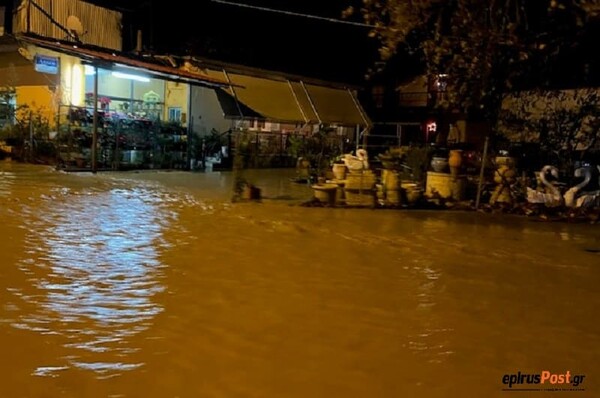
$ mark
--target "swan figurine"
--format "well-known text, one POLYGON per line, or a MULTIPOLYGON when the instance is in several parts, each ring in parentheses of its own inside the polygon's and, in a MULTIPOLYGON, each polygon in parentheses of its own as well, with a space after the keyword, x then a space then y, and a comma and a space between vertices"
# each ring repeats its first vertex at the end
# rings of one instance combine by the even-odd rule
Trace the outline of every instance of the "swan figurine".
POLYGON ((557 187, 549 182, 546 178, 546 176, 549 172, 555 178, 559 178, 558 170, 555 166, 545 165, 539 173, 539 179, 546 188, 546 192, 540 191, 527 187, 527 201, 530 203, 543 204, 549 207, 553 207, 561 205, 563 202, 563 197, 557 187))
POLYGON ((367 151, 364 149, 358 149, 355 156, 351 154, 346 154, 343 156, 343 160, 347 168, 351 171, 356 171, 365 170, 369 168, 368 157, 367 151))
POLYGON ((564 195, 564 201, 566 207, 580 207, 576 205, 576 199, 580 191, 590 182, 591 178, 591 173, 589 169, 581 167, 581 168, 576 169, 574 175, 579 178, 584 177, 584 180, 580 183, 570 188, 564 195))
POLYGON ((595 191, 586 192, 581 195, 576 199, 575 206, 577 208, 585 208, 600 207, 600 190, 595 191))
MULTIPOLYGON (((593 191, 585 191, 575 198, 574 203, 574 207, 579 208, 587 208, 596 207, 600 206, 600 190, 593 191)), ((580 184, 582 188, 586 186, 591 179, 592 175, 590 168, 578 168, 575 173, 578 178, 584 175, 584 181, 580 184)))

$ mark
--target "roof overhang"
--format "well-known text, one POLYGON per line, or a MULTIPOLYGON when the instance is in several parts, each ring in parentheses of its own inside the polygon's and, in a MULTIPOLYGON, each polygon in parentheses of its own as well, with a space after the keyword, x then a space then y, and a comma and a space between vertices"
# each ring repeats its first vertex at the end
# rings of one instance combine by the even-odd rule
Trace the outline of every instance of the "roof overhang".
POLYGON ((114 52, 109 52, 53 41, 27 36, 21 35, 16 38, 22 42, 80 58, 85 63, 105 68, 111 68, 131 72, 142 72, 153 77, 168 80, 181 82, 215 88, 220 87, 229 87, 228 82, 222 79, 214 78, 207 75, 165 65, 139 60, 138 59, 114 52))
POLYGON ((21 54, 19 44, 16 40, 10 36, 0 38, 0 88, 28 86, 58 86, 60 78, 56 75, 40 73, 35 70, 31 61, 21 54))

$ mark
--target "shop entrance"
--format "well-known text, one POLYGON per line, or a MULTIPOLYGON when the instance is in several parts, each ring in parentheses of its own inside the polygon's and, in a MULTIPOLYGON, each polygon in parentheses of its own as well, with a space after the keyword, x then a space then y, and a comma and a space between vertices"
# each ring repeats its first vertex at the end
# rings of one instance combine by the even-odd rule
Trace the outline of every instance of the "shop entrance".
MULTIPOLYGON (((167 81, 136 74, 98 68, 97 115, 97 135, 98 139, 96 159, 97 169, 123 170, 130 169, 185 169, 189 168, 188 153, 188 129, 182 125, 182 104, 186 99, 181 100, 173 106, 166 107, 167 81)), ((91 153, 94 123, 94 68, 85 65, 85 77, 84 102, 83 106, 61 106, 60 112, 61 118, 58 140, 59 164, 66 169, 82 169, 91 168, 92 157, 91 153)))

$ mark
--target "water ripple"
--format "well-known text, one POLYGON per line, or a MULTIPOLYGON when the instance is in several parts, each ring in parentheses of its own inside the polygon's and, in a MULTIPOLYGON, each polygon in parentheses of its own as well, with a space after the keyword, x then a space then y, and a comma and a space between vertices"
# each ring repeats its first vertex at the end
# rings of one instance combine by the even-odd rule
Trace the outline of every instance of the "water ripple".
MULTIPOLYGON (((165 242, 161 232, 173 219, 161 209, 163 204, 173 199, 169 196, 143 186, 129 189, 115 187, 98 192, 96 187, 77 191, 62 189, 52 193, 61 200, 44 200, 45 208, 23 213, 31 220, 27 225, 27 256, 19 264, 21 271, 30 276, 33 292, 13 291, 14 296, 26 303, 37 305, 32 314, 23 314, 11 323, 14 328, 31 330, 45 335, 55 335, 73 355, 68 356, 70 365, 104 375, 138 368, 142 363, 123 363, 123 357, 134 353, 139 349, 130 346, 129 337, 144 331, 152 324, 152 319, 164 309, 152 298, 164 290, 161 281, 162 264, 159 253, 165 242), (85 195, 90 189, 95 191, 93 195, 85 195)), ((55 376, 64 366, 39 366, 33 374, 37 376, 55 376)))

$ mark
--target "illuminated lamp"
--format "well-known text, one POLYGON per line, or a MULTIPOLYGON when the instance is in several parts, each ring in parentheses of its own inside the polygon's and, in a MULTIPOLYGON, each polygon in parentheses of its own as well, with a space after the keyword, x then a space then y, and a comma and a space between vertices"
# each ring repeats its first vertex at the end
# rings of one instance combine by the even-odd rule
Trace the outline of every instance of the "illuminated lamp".
POLYGON ((143 82, 148 82, 151 80, 147 77, 137 75, 119 72, 112 72, 112 76, 119 78, 133 80, 143 82))
POLYGON ((77 64, 72 65, 71 86, 71 105, 78 106, 82 105, 83 99, 83 71, 81 65, 77 64))

